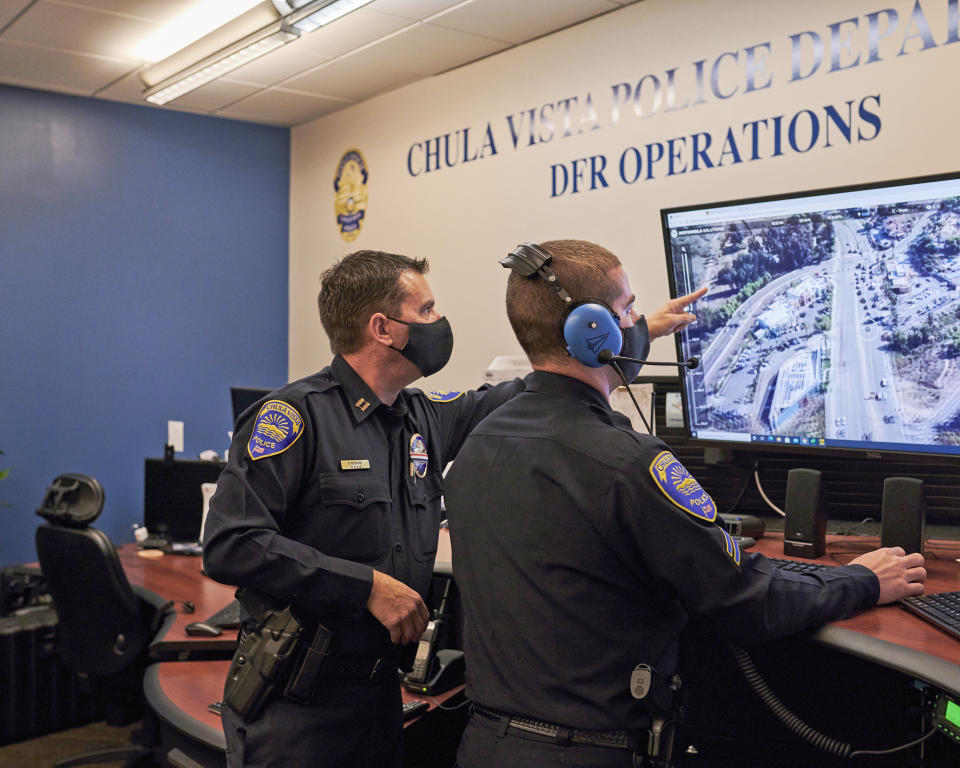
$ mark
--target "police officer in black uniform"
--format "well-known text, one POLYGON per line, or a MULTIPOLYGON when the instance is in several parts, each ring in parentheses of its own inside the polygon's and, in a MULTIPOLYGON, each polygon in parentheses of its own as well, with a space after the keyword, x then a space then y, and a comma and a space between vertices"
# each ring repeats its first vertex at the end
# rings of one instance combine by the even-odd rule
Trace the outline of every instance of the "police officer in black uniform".
MULTIPOLYGON (((442 471, 474 424, 524 387, 521 379, 481 391, 454 393, 403 389, 417 378, 437 372, 449 359, 453 341, 448 321, 437 313, 425 276, 427 261, 363 250, 346 257, 323 274, 319 303, 322 322, 336 356, 327 369, 277 390, 239 418, 226 467, 219 480, 206 521, 203 562, 206 573, 221 582, 255 589, 292 608, 309 632, 319 622, 333 634, 312 700, 304 703, 285 696, 281 680, 255 718, 245 722, 227 706, 223 718, 230 766, 396 766, 400 764, 401 714, 397 649, 418 639, 430 617, 421 596, 427 593, 438 540, 442 471)), ((244 624, 246 633, 256 629, 252 620, 244 624)))
MULTIPOLYGON (((634 432, 627 418, 609 408, 608 396, 621 380, 612 367, 599 361, 603 349, 643 360, 650 346, 625 273, 614 253, 580 240, 521 245, 502 263, 510 268, 506 304, 512 328, 536 370, 526 378, 526 390, 482 421, 468 437, 447 477, 446 498, 456 574, 465 612, 464 641, 467 665, 467 694, 475 705, 457 756, 460 768, 572 765, 585 766, 631 766, 642 760, 652 719, 671 704, 668 682, 676 670, 678 636, 692 614, 709 621, 721 636, 742 642, 772 639, 923 590, 923 557, 897 548, 874 551, 816 577, 780 571, 760 554, 746 555, 717 523, 714 502, 658 438, 634 432), (657 672, 653 694, 640 701, 631 694, 632 671, 642 663, 657 672)), ((626 379, 635 378, 640 366, 620 361, 626 379)))

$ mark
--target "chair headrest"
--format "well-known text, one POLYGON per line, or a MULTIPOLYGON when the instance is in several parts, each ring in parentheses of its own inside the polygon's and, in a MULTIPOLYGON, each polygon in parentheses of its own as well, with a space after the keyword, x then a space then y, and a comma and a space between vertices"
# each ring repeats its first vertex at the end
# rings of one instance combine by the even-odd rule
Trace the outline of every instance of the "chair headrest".
POLYGON ((99 482, 93 477, 81 474, 67 473, 57 477, 46 490, 43 501, 36 513, 52 523, 77 528, 84 528, 98 518, 104 503, 104 491, 99 482))

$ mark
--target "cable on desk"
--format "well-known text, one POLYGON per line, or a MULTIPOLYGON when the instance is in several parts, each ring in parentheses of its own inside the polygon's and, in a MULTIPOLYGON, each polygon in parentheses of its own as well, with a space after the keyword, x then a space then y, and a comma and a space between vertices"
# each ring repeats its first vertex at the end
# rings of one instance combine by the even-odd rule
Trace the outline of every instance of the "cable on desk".
POLYGON ((844 537, 851 536, 876 537, 876 534, 865 533, 859 534, 855 532, 863 525, 872 522, 877 522, 873 517, 866 517, 854 526, 850 528, 840 531, 840 535, 844 537))
MULTIPOLYGON (((731 506, 730 506, 728 514, 733 514, 738 506, 751 482, 751 475, 749 472, 746 478, 737 497, 731 506)), ((752 472, 756 473, 758 462, 760 460, 755 459, 753 465, 752 472)))
POLYGON ((434 697, 428 697, 437 708, 446 711, 455 711, 471 703, 470 699, 465 697, 464 701, 454 706, 446 706, 434 697))
POLYGON ((785 517, 785 512, 778 507, 768 498, 763 489, 759 477, 759 461, 756 461, 754 467, 753 475, 756 487, 760 495, 767 505, 775 512, 782 517, 785 517))
POLYGON ((938 731, 935 727, 924 735, 906 744, 896 747, 884 750, 858 750, 851 753, 849 757, 854 757, 866 755, 883 755, 895 753, 923 743, 930 738, 938 731))

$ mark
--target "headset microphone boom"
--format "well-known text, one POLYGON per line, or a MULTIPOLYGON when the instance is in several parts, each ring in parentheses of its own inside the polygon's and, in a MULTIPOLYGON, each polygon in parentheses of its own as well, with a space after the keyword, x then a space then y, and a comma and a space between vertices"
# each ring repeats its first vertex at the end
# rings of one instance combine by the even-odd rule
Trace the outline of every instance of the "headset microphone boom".
POLYGON ((699 367, 700 361, 698 357, 691 357, 682 362, 664 362, 644 360, 625 356, 615 355, 608 349, 603 349, 597 355, 597 360, 601 363, 609 363, 612 361, 624 361, 637 363, 645 365, 652 365, 671 366, 690 369, 694 369, 699 367))

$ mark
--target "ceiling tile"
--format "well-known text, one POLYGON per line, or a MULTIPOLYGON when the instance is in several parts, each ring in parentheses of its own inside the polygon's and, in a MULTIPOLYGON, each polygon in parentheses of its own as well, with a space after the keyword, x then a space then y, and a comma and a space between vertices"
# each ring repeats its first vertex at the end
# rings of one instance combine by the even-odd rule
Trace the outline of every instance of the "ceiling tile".
POLYGON ((81 92, 89 94, 129 72, 133 66, 130 62, 113 60, 101 57, 49 50, 45 48, 0 41, 0 81, 56 91, 81 92))
POLYGON ((274 85, 282 81, 321 64, 330 59, 303 47, 304 39, 302 38, 257 59, 233 71, 229 76, 235 79, 267 86, 274 85))
POLYGON ((242 119, 277 125, 295 125, 335 111, 344 107, 348 102, 279 89, 270 89, 260 92, 216 112, 219 116, 242 119))
POLYGON ((481 3, 472 3, 451 9, 430 19, 430 24, 514 43, 520 43, 619 7, 604 0, 525 0, 519 3, 514 0, 485 0, 481 3))
POLYGON ((133 70, 123 77, 94 94, 98 97, 112 100, 138 103, 148 106, 153 106, 144 100, 142 95, 145 88, 137 74, 137 70, 133 70))
POLYGON ((63 5, 73 5, 163 23, 187 11, 197 4, 197 0, 54 0, 63 5))
POLYGON ((422 78, 421 74, 403 71, 395 67, 379 67, 369 66, 359 63, 356 56, 349 56, 317 68, 303 75, 285 82, 284 87, 288 89, 358 101, 364 100, 382 92, 408 84, 422 78))
MULTIPOLYGON (((368 5, 253 62, 221 79, 165 107, 180 111, 220 114, 238 119, 282 125, 297 124, 439 72, 445 71, 613 8, 641 0, 376 0, 368 5)), ((80 94, 144 105, 142 85, 135 73, 141 65, 134 51, 145 39, 195 5, 198 0, 0 0, 0 82, 46 90, 80 94)))
POLYGON ((0 30, 5 26, 25 8, 31 4, 32 0, 5 0, 0 5, 0 30))
POLYGON ((303 46, 303 50, 330 58, 342 55, 356 48, 375 41, 413 23, 408 19, 373 12, 365 8, 361 8, 319 29, 303 34, 297 44, 303 46))
POLYGON ((439 27, 424 23, 415 26, 348 57, 365 66, 377 68, 387 68, 396 67, 406 71, 433 74, 449 69, 509 47, 508 43, 439 27))
POLYGON ((212 112, 229 105, 262 90, 261 86, 251 83, 236 82, 225 78, 221 78, 190 92, 175 100, 175 107, 212 112))
POLYGON ((7 41, 25 43, 74 52, 95 54, 135 61, 131 54, 132 46, 156 27, 151 22, 74 6, 57 4, 43 0, 14 22, 4 34, 3 39, 7 41))
POLYGON ((368 7, 378 12, 386 13, 412 20, 421 20, 464 1, 462 0, 377 0, 368 7))

